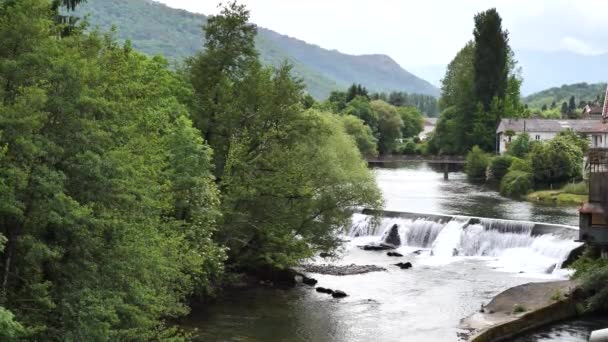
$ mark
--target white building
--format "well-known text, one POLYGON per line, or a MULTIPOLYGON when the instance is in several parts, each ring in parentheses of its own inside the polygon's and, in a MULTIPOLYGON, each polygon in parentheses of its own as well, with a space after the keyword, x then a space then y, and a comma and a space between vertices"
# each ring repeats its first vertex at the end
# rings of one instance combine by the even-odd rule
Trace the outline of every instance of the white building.
POLYGON ((608 148, 608 86, 607 86, 603 107, 595 105, 592 106, 588 105, 583 109, 583 120, 560 120, 538 119, 502 119, 496 131, 498 153, 501 154, 505 153, 509 144, 518 135, 527 132, 532 140, 541 141, 549 140, 555 137, 559 132, 567 130, 572 130, 589 139, 590 148, 608 148))
POLYGON ((552 139, 560 132, 570 129, 588 138, 590 142, 590 147, 599 148, 608 148, 608 124, 601 120, 561 120, 539 119, 502 119, 496 131, 498 145, 498 153, 501 154, 505 153, 510 142, 516 138, 516 136, 525 132, 530 136, 531 140, 540 141, 544 141, 552 139))

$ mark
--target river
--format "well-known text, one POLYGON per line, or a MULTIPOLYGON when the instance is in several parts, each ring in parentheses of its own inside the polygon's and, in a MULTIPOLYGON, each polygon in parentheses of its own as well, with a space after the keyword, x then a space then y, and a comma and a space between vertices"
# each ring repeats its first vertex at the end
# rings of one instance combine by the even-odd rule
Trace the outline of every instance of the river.
MULTIPOLYGON (((458 326, 461 319, 473 313, 494 296, 507 288, 528 282, 566 278, 567 272, 555 268, 575 243, 547 236, 531 237, 526 223, 521 223, 519 230, 507 233, 489 230, 480 225, 466 225, 466 219, 446 224, 418 220, 384 219, 380 226, 369 230, 369 235, 359 234, 368 217, 357 213, 347 243, 333 264, 375 265, 383 267, 388 271, 348 276, 312 274, 319 282, 318 286, 342 290, 350 295, 344 299, 334 299, 305 285, 290 289, 260 288, 227 292, 216 302, 194 311, 182 324, 200 341, 258 341, 269 342, 310 341, 327 342, 386 341, 458 341, 458 326), (398 259, 389 257, 383 252, 364 251, 356 247, 374 241, 380 241, 383 230, 398 223, 403 244, 398 251, 406 256, 398 259), (398 261, 411 261, 413 269, 403 270, 392 265, 398 261)), ((462 172, 452 172, 445 181, 441 172, 424 163, 400 163, 374 168, 378 184, 384 194, 386 210, 470 216, 576 225, 579 217, 575 208, 557 208, 503 198, 491 187, 468 182, 462 172)), ((328 261, 317 258, 311 263, 323 263, 328 261)))

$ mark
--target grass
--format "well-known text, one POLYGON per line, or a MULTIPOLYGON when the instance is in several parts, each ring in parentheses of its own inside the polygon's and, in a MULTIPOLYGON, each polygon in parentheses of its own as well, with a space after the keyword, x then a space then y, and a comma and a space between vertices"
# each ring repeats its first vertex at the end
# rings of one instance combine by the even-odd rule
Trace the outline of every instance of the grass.
POLYGON ((570 183, 566 185, 560 190, 553 190, 537 191, 528 195, 527 198, 530 201, 564 205, 580 205, 588 200, 588 183, 584 181, 577 183, 570 183))
POLYGON ((546 190, 544 191, 538 191, 531 193, 527 195, 527 199, 534 202, 549 203, 563 205, 580 205, 587 201, 589 196, 583 195, 567 193, 562 190, 546 190))
POLYGON ((563 297, 561 291, 558 289, 556 289, 553 293, 551 297, 551 300, 555 301, 559 301, 562 300, 563 297))
POLYGON ((514 314, 521 313, 527 311, 526 307, 524 305, 520 304, 515 304, 513 308, 513 312, 514 314))

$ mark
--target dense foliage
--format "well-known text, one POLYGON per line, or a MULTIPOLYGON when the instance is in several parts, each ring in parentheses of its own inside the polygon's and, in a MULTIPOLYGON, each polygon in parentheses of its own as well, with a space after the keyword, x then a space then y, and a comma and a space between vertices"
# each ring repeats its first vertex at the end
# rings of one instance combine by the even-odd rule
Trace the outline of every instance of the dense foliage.
POLYGON ((165 321, 188 313, 187 300, 212 293, 225 270, 254 270, 259 267, 287 267, 318 251, 337 246, 337 234, 349 221, 353 207, 379 207, 381 195, 357 148, 360 139, 373 141, 366 126, 352 118, 348 124, 333 114, 302 108, 308 100, 301 83, 293 78, 290 65, 274 69, 262 67, 253 43, 257 29, 248 23, 248 11, 232 2, 219 15, 210 19, 205 31, 208 48, 179 73, 172 71, 164 57, 149 58, 134 51, 129 43, 121 45, 113 38, 57 18, 51 0, 0 1, 0 47, 0 97, 0 247, 0 336, 2 340, 17 338, 51 341, 126 341, 181 340, 184 335, 165 321))
MULTIPOLYGON (((293 73, 304 80, 308 92, 321 101, 326 99, 332 90, 345 89, 354 82, 361 82, 374 91, 387 91, 402 90, 411 93, 417 93, 438 96, 437 88, 405 70, 389 57, 382 55, 355 56, 344 54, 334 50, 328 50, 270 30, 260 28, 256 40, 256 46, 264 65, 278 67, 287 59, 293 66, 293 73)), ((166 56, 170 61, 180 62, 184 59, 194 55, 201 50, 200 26, 206 24, 207 16, 171 8, 155 1, 141 0, 89 0, 76 12, 81 18, 90 13, 90 20, 93 26, 98 26, 104 31, 116 26, 119 42, 130 40, 135 49, 151 56, 158 55, 166 56)))
POLYGON ((502 195, 510 197, 519 197, 528 193, 532 189, 534 184, 532 175, 530 173, 521 171, 509 171, 503 178, 500 185, 500 191, 502 195))
POLYGON ((392 92, 390 93, 373 93, 370 97, 375 100, 382 100, 389 103, 394 106, 401 107, 415 107, 419 111, 428 117, 436 117, 439 113, 439 107, 437 98, 431 95, 417 94, 409 94, 405 92, 392 92))
POLYGON ((555 182, 562 182, 582 178, 582 172, 584 153, 583 145, 585 148, 587 143, 584 139, 571 132, 562 132, 552 140, 545 142, 535 144, 528 156, 531 163, 535 181, 542 184, 551 184, 555 182))
POLYGON ((508 171, 513 161, 513 157, 507 155, 505 156, 497 156, 492 159, 489 166, 491 171, 492 177, 496 180, 500 181, 504 177, 508 171))
POLYGON ((501 19, 495 8, 475 15, 474 41, 469 42, 455 57, 448 66, 445 77, 442 81, 442 96, 439 103, 442 110, 431 145, 441 153, 450 154, 465 154, 473 145, 477 145, 487 152, 495 152, 495 129, 501 118, 527 116, 524 106, 520 102, 520 88, 522 81, 517 68, 514 55, 509 46, 507 33, 502 27, 501 19))
POLYGON ((486 170, 490 164, 491 158, 490 156, 477 146, 474 146, 471 150, 466 156, 465 171, 468 177, 472 179, 485 179, 486 175, 486 170))
MULTIPOLYGON (((587 104, 591 104, 602 105, 606 89, 606 83, 589 84, 585 83, 578 83, 551 88, 526 96, 522 101, 532 108, 540 109, 544 111, 554 109, 566 102, 570 102, 571 97, 575 99, 575 109, 579 110, 587 104)), ((568 103, 567 108, 571 105, 568 103)))
MULTIPOLYGON (((367 90, 360 85, 353 84, 347 92, 334 91, 326 101, 312 106, 330 112, 343 117, 342 121, 349 134, 354 137, 360 150, 363 155, 375 155, 377 150, 380 154, 404 153, 405 140, 410 139, 419 142, 418 136, 424 128, 424 120, 421 112, 410 106, 395 106, 385 101, 377 99, 377 94, 367 95, 367 90), (355 123, 354 119, 358 119, 359 123, 355 123), (372 142, 376 145, 372 150, 372 142)), ((418 153, 422 150, 414 142, 414 148, 406 151, 418 153)))

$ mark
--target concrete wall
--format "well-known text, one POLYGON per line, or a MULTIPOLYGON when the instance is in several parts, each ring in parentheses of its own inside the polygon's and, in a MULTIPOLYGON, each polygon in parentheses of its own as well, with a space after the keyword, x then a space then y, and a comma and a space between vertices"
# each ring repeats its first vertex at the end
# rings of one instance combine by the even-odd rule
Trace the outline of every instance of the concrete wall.
POLYGON ((543 326, 552 323, 557 322, 578 316, 577 301, 569 299, 557 302, 537 310, 527 313, 515 320, 489 328, 474 336, 469 340, 472 342, 496 342, 509 340, 520 334, 543 326))
MULTIPOLYGON (((409 219, 425 219, 440 222, 448 222, 454 218, 454 216, 448 215, 407 212, 403 212, 380 210, 376 210, 365 209, 361 212, 368 215, 375 215, 383 217, 389 217, 393 218, 398 217, 409 219)), ((553 234, 565 239, 571 239, 573 240, 578 239, 578 228, 571 226, 555 224, 532 222, 534 226, 532 230, 532 235, 538 235, 553 234)), ((484 218, 476 217, 470 217, 473 223, 479 222, 479 220, 484 218)), ((497 220, 500 221, 508 221, 517 222, 519 221, 507 220, 497 220)))

